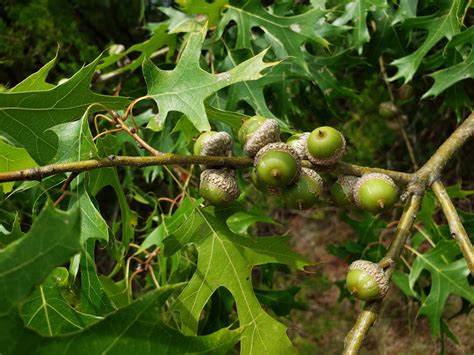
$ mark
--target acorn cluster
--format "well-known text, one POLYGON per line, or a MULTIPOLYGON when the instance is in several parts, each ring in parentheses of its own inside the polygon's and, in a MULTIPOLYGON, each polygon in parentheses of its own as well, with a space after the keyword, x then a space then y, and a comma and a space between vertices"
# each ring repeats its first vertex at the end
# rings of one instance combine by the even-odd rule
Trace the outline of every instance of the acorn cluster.
MULTIPOLYGON (((301 209, 310 208, 317 202, 322 190, 323 180, 315 170, 302 167, 302 160, 308 160, 316 166, 334 165, 346 152, 346 141, 342 133, 330 126, 319 127, 310 132, 293 134, 285 143, 281 141, 279 123, 274 119, 270 119, 260 116, 254 116, 244 121, 237 135, 246 155, 254 159, 254 168, 250 174, 250 180, 257 189, 267 193, 281 195, 289 207, 301 209)), ((330 190, 332 197, 337 204, 343 206, 354 204, 372 213, 381 213, 391 208, 398 199, 398 188, 392 179, 387 175, 376 173, 360 177, 342 175, 333 185, 330 190)), ((234 170, 227 168, 216 169, 206 166, 201 166, 200 193, 210 204, 223 205, 239 197, 239 190, 234 170)), ((224 132, 203 132, 196 141, 194 147, 194 155, 231 156, 233 143, 230 135, 224 132)))
MULTIPOLYGON (((294 134, 285 142, 281 141, 278 121, 260 116, 254 116, 244 121, 237 135, 246 155, 254 159, 254 166, 250 174, 250 179, 255 188, 270 194, 280 194, 288 206, 292 208, 305 209, 314 206, 322 193, 323 181, 319 174, 314 170, 318 166, 332 165, 338 162, 346 151, 346 141, 341 132, 330 126, 319 127, 310 132, 294 134), (301 166, 305 159, 314 165, 313 170, 301 166)), ((389 175, 378 173, 369 173, 360 177, 341 174, 329 190, 335 203, 341 206, 347 206, 353 204, 374 214, 386 211, 398 201, 398 187, 389 175)), ((357 260, 350 265, 346 280, 347 288, 355 297, 365 301, 372 301, 382 298, 386 295, 389 283, 382 268, 377 264, 364 260, 357 260)), ((210 166, 200 166, 203 170, 200 177, 200 193, 208 203, 215 205, 223 205, 237 199, 240 193, 234 170, 227 168, 217 168, 210 166)), ((201 134, 194 144, 194 155, 231 156, 233 144, 230 134, 211 131, 201 134)))

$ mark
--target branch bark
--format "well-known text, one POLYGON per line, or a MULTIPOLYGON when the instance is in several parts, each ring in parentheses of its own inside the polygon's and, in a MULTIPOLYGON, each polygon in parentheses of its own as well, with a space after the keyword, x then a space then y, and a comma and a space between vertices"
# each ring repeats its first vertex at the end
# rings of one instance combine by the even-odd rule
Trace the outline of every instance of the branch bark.
POLYGON ((470 137, 474 134, 474 113, 471 113, 464 121, 451 135, 438 149, 431 157, 416 173, 418 180, 424 182, 429 186, 434 182, 439 179, 441 172, 454 154, 465 142, 470 137))
MULTIPOLYGON (((23 170, 6 172, 0 173, 0 183, 4 182, 34 180, 40 180, 45 177, 68 172, 82 172, 100 168, 126 166, 143 167, 157 165, 183 165, 202 164, 219 167, 245 168, 253 166, 253 160, 248 157, 230 157, 208 156, 180 155, 164 153, 156 153, 156 155, 143 157, 131 156, 110 156, 106 158, 67 163, 54 164, 23 170)), ((413 179, 413 174, 377 168, 365 167, 347 163, 340 162, 330 166, 316 166, 305 160, 302 165, 315 170, 342 174, 360 176, 364 174, 379 172, 390 176, 396 181, 403 184, 409 184, 413 179)))
POLYGON ((470 241, 469 237, 450 198, 449 197, 446 190, 441 181, 437 180, 430 186, 435 194, 447 219, 451 234, 458 244, 466 261, 472 276, 474 276, 474 248, 470 241))

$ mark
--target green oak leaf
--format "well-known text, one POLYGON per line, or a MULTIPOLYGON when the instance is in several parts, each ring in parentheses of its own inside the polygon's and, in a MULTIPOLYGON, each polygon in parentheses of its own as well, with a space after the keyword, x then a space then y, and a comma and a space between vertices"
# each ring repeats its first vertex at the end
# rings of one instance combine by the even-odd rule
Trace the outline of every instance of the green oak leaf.
POLYGON ((197 270, 178 298, 175 308, 180 312, 182 320, 182 329, 185 334, 196 334, 202 310, 214 292, 220 287, 225 287, 234 297, 237 307, 239 322, 244 329, 241 340, 241 354, 288 354, 293 353, 292 345, 286 334, 286 327, 274 319, 263 310, 255 294, 252 286, 251 273, 254 266, 270 263, 284 263, 301 269, 306 263, 303 258, 289 249, 287 245, 288 237, 245 237, 232 233, 225 224, 226 217, 214 212, 196 207, 172 236, 164 239, 164 249, 165 255, 172 254, 188 243, 193 243, 197 246, 198 256, 197 270))
POLYGON ((71 335, 52 338, 42 338, 36 333, 23 327, 21 320, 13 312, 0 318, 0 352, 7 354, 100 354, 111 353, 121 355, 134 353, 147 355, 156 354, 170 355, 181 354, 226 354, 232 349, 240 337, 241 331, 237 330, 222 329, 209 335, 201 336, 186 336, 166 325, 164 319, 163 307, 170 294, 181 286, 171 285, 149 292, 129 305, 108 316, 104 319, 80 332, 71 335))
POLYGON ((418 4, 418 0, 400 0, 399 5, 398 3, 398 8, 393 16, 393 18, 391 24, 392 26, 396 24, 401 22, 402 23, 407 19, 411 18, 416 17, 417 6, 418 4))
POLYGON ((292 309, 305 310, 307 309, 306 305, 298 302, 294 299, 295 295, 300 291, 300 287, 295 286, 291 286, 284 290, 264 289, 254 289, 255 294, 260 302, 265 305, 272 309, 272 310, 276 315, 288 317, 292 309))
POLYGON ((150 38, 143 42, 133 45, 126 50, 118 54, 113 54, 109 56, 102 58, 97 67, 98 70, 102 70, 110 66, 131 53, 136 52, 141 52, 140 56, 132 61, 131 63, 117 69, 114 73, 116 74, 128 71, 133 71, 139 67, 140 67, 143 61, 147 57, 152 57, 155 52, 167 45, 168 47, 168 56, 172 54, 176 45, 176 35, 166 33, 168 27, 168 23, 160 23, 154 30, 150 38))
POLYGON ((18 211, 12 212, 0 209, 0 249, 4 248, 9 244, 23 237, 26 234, 22 232, 20 222, 21 224, 20 214, 18 211))
POLYGON ((90 89, 90 81, 95 71, 99 58, 84 67, 68 80, 62 84, 48 90, 13 92, 0 93, 0 134, 5 134, 27 150, 34 160, 40 164, 48 163, 54 156, 58 145, 54 133, 47 130, 61 123, 69 122, 81 117, 90 105, 94 103, 104 105, 112 109, 122 109, 129 102, 128 98, 95 94, 90 89))
MULTIPOLYGON (((0 139, 0 172, 5 172, 30 168, 38 166, 36 162, 35 162, 24 148, 15 147, 0 139)), ((14 185, 14 182, 7 182, 5 183, 1 183, 0 185, 3 189, 3 192, 7 193, 11 191, 14 185)))
POLYGON ((367 24, 367 16, 369 11, 374 12, 372 11, 382 10, 387 7, 387 2, 384 0, 354 0, 347 3, 341 16, 334 21, 332 25, 339 26, 345 25, 352 20, 353 28, 351 32, 352 45, 358 50, 359 54, 362 54, 364 44, 370 41, 370 36, 367 24))
POLYGON ((472 48, 469 54, 464 61, 458 64, 452 66, 448 68, 439 70, 429 75, 434 79, 434 83, 431 87, 421 98, 426 98, 430 96, 437 96, 441 93, 448 88, 461 81, 467 79, 474 79, 474 48, 472 48))
POLYGON ((469 269, 465 260, 461 259, 456 260, 456 256, 460 253, 459 248, 455 241, 451 240, 441 240, 434 248, 423 254, 416 252, 417 257, 413 263, 409 277, 409 284, 412 291, 415 283, 423 270, 427 270, 431 276, 431 288, 429 294, 423 301, 419 313, 428 317, 430 321, 433 335, 438 336, 441 330, 442 313, 447 299, 450 294, 455 294, 466 299, 466 300, 474 304, 474 293, 468 282, 469 269))
MULTIPOLYGON (((218 27, 217 36, 221 37, 226 27, 233 20, 237 25, 237 30, 236 49, 252 48, 251 40, 253 27, 258 27, 262 29, 279 59, 284 59, 288 56, 294 58, 299 65, 306 69, 306 63, 304 59, 304 51, 300 48, 307 43, 312 43, 322 47, 326 47, 330 44, 318 33, 317 26, 324 18, 326 11, 319 8, 314 8, 304 13, 294 16, 278 16, 266 11, 259 1, 231 1, 218 27)), ((332 26, 326 23, 327 28, 332 26)))
POLYGON ((26 327, 32 329, 41 335, 50 337, 80 331, 86 327, 102 319, 103 318, 80 312, 73 308, 64 297, 69 292, 68 281, 69 274, 67 269, 63 267, 55 268, 42 284, 38 286, 35 290, 22 305, 21 310, 21 314, 26 327))
POLYGON ((262 61, 266 50, 230 70, 219 74, 212 74, 205 71, 200 67, 199 63, 201 52, 201 48, 208 29, 204 26, 200 31, 190 33, 179 61, 174 70, 163 70, 158 68, 148 59, 143 62, 143 71, 148 89, 148 93, 156 102, 159 108, 159 114, 157 120, 151 120, 148 126, 150 128, 156 128, 163 122, 170 111, 177 111, 185 114, 188 118, 199 131, 209 131, 210 127, 205 111, 204 100, 218 90, 237 82, 259 79, 262 75, 261 70, 273 66, 277 63, 266 63, 262 61))
POLYGON ((55 156, 52 160, 52 163, 59 163, 74 162, 91 159, 97 157, 97 149, 94 143, 92 135, 89 126, 88 116, 94 105, 92 105, 86 110, 81 119, 71 122, 64 123, 53 127, 50 130, 56 134, 58 138, 58 148, 55 156))
POLYGON ((101 283, 97 274, 94 256, 95 243, 95 239, 89 239, 86 243, 85 249, 81 256, 80 266, 81 274, 81 300, 79 308, 81 312, 93 314, 99 316, 109 314, 117 308, 115 306, 111 301, 101 283))
POLYGON ((216 0, 211 2, 204 0, 176 0, 176 2, 179 6, 182 12, 187 14, 206 15, 209 27, 213 27, 217 25, 221 16, 221 13, 226 5, 228 4, 228 0, 216 0))
POLYGON ((40 283, 54 268, 66 262, 68 258, 80 250, 79 238, 80 234, 80 215, 77 210, 72 210, 66 213, 47 205, 38 217, 26 236, 10 244, 4 249, 0 251, 0 315, 4 315, 18 303, 24 299, 35 285, 40 283))
POLYGON ((39 70, 29 76, 17 85, 8 91, 11 93, 16 92, 24 92, 33 91, 48 90, 54 88, 55 85, 46 82, 46 79, 50 71, 54 66, 56 62, 58 54, 58 52, 55 57, 47 63, 39 70))
POLYGON ((397 67, 398 70, 396 74, 390 78, 391 82, 400 78, 404 78, 404 83, 408 82, 412 79, 423 59, 428 53, 441 39, 445 38, 450 39, 460 32, 460 25, 458 16, 463 10, 464 1, 460 0, 454 0, 450 3, 442 3, 445 8, 441 8, 438 14, 407 19, 403 24, 404 27, 425 30, 427 33, 426 37, 422 44, 418 46, 417 50, 410 54, 401 58, 394 60, 391 64, 397 67))

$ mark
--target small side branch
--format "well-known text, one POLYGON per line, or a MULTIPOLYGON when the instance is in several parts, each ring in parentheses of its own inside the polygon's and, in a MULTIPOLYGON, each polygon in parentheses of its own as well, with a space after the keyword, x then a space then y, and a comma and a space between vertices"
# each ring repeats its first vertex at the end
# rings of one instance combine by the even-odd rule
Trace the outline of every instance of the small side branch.
POLYGON ((474 248, 463 226, 458 214, 441 181, 437 180, 430 186, 435 194, 447 219, 452 237, 455 239, 459 246, 467 263, 469 270, 474 277, 474 248))
MULTIPOLYGON (((406 204, 405 209, 399 221, 394 239, 386 255, 378 264, 385 269, 386 276, 390 279, 396 266, 396 262, 399 258, 404 245, 409 235, 418 211, 421 206, 422 196, 418 194, 412 194, 410 198, 406 204)), ((343 355, 353 355, 358 353, 367 334, 377 319, 383 299, 366 303, 363 310, 360 314, 355 324, 346 337, 343 355)))

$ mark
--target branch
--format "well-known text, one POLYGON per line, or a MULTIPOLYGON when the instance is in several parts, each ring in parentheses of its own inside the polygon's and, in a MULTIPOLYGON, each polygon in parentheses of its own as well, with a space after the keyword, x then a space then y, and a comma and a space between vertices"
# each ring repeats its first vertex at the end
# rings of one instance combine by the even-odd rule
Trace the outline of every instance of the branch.
MULTIPOLYGON (((117 156, 113 155, 106 158, 67 163, 53 164, 29 169, 14 171, 0 173, 0 183, 4 182, 34 180, 40 180, 45 177, 68 172, 82 172, 102 168, 122 166, 127 166, 142 167, 160 165, 186 165, 201 164, 220 167, 244 168, 253 166, 253 160, 248 157, 195 156, 193 155, 182 155, 163 153, 158 153, 154 156, 139 157, 135 156, 117 156)), ((365 167, 347 163, 337 163, 331 166, 316 166, 307 161, 303 161, 303 165, 318 171, 322 171, 343 174, 359 176, 369 173, 384 173, 390 176, 396 181, 406 184, 413 180, 413 175, 406 173, 395 171, 376 168, 365 167)))
POLYGON ((203 164, 212 166, 241 168, 251 166, 253 163, 252 159, 245 157, 230 157, 208 156, 179 155, 171 154, 162 154, 158 156, 135 157, 137 156, 118 156, 112 155, 106 158, 67 163, 53 164, 29 169, 0 173, 0 183, 4 182, 30 180, 40 180, 46 177, 62 173, 71 172, 82 172, 100 168, 123 166, 129 166, 142 167, 158 165, 182 165, 203 164))
POLYGON ((469 117, 465 120, 438 149, 431 157, 416 173, 417 178, 429 185, 439 179, 442 170, 453 155, 465 142, 468 138, 474 134, 474 113, 471 113, 469 117))
POLYGON ((474 277, 474 248, 463 226, 458 214, 441 181, 437 180, 431 186, 431 187, 439 202, 448 222, 452 237, 456 240, 463 254, 465 260, 466 260, 471 273, 474 277))
MULTIPOLYGON (((390 279, 396 266, 396 262, 399 258, 404 245, 409 235, 418 211, 421 207, 422 195, 418 194, 412 194, 406 205, 397 227, 396 233, 393 241, 386 255, 378 264, 385 269, 385 275, 390 279)), ((360 314, 355 324, 346 337, 343 355, 350 355, 357 354, 368 332, 378 318, 378 314, 383 300, 374 301, 366 303, 364 309, 360 314)))

